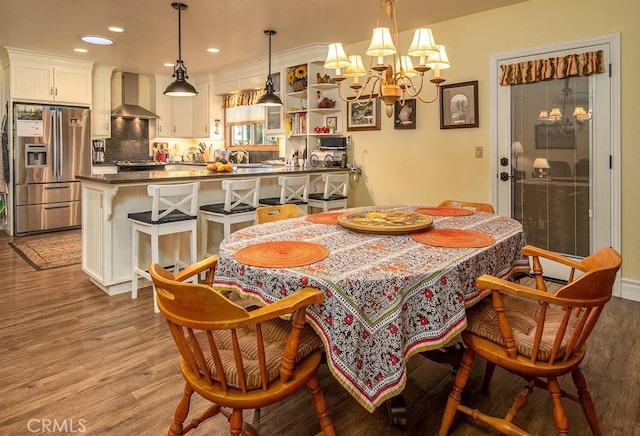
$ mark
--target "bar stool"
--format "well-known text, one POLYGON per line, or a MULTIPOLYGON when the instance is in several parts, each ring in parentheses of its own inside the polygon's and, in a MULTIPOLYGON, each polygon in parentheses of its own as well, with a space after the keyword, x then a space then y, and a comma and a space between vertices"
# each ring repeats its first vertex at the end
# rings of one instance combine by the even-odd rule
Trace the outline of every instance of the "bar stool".
POLYGON ((308 197, 308 206, 316 208, 320 208, 325 212, 331 209, 341 209, 347 207, 347 200, 349 184, 349 174, 345 173, 339 174, 330 174, 326 173, 322 175, 322 180, 324 184, 323 192, 311 194, 308 197))
POLYGON ((204 205, 200 207, 200 212, 203 222, 201 233, 200 231, 203 254, 206 257, 211 254, 207 252, 208 236, 208 222, 223 224, 224 237, 227 237, 231 232, 231 224, 246 222, 250 222, 255 225, 255 211, 259 206, 260 178, 254 179, 226 180, 222 180, 222 188, 225 193, 225 198, 224 203, 220 203, 204 205))
POLYGON ((278 183, 281 187, 280 196, 260 199, 260 204, 264 206, 272 206, 286 204, 293 204, 297 205, 307 213, 308 195, 310 180, 309 175, 304 175, 302 176, 280 176, 278 179, 278 183))
MULTIPOLYGON (((138 275, 151 281, 150 274, 144 269, 139 266, 139 237, 141 232, 150 235, 151 241, 151 262, 159 263, 159 244, 160 236, 173 235, 174 259, 174 272, 178 271, 180 266, 184 267, 197 262, 197 202, 199 182, 185 184, 175 185, 149 185, 147 189, 148 195, 152 197, 152 209, 149 211, 129 213, 128 217, 132 224, 132 283, 131 298, 136 300, 138 288, 138 275), (190 252, 190 260, 188 263, 180 261, 180 239, 178 235, 185 232, 189 232, 190 252)), ((154 308, 155 314, 159 312, 156 300, 156 291, 154 286, 153 293, 154 308)))

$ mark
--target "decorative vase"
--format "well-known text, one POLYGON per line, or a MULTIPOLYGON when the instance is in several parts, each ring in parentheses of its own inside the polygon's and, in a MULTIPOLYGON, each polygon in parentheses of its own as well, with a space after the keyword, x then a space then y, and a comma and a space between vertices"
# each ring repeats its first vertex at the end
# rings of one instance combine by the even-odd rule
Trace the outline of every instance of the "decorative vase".
POLYGON ((294 92, 297 92, 302 91, 306 88, 307 84, 307 80, 305 79, 298 79, 294 81, 292 85, 294 92))

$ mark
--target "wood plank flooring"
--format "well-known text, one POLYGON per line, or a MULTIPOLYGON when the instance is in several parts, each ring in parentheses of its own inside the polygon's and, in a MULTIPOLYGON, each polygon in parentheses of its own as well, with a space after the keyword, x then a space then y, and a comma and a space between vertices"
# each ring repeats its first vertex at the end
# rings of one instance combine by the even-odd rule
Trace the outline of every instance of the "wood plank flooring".
MULTIPOLYGON (((76 434, 81 424, 89 435, 161 435, 166 433, 183 388, 176 351, 162 316, 153 313, 150 287, 142 290, 137 300, 131 300, 129 294, 110 297, 93 285, 78 265, 37 272, 7 245, 12 239, 0 232, 0 334, 2 351, 0 355, 0 435, 26 435, 35 430, 43 434, 76 434), (42 432, 44 419, 66 426, 66 431, 42 432)), ((604 435, 640 435, 640 303, 615 298, 607 305, 589 345, 590 349, 583 366, 596 407, 604 435)), ((324 366, 320 369, 320 383, 338 434, 354 436, 385 435, 435 435, 454 376, 448 368, 415 355, 409 362, 407 387, 404 391, 408 409, 408 422, 405 428, 391 427, 384 406, 369 414, 338 383, 324 366)), ((261 411, 259 430, 262 435, 315 435, 319 429, 308 393, 303 391, 288 400, 261 411)), ((484 364, 477 363, 463 397, 466 404, 488 412, 506 413, 514 394, 525 386, 521 380, 497 368, 490 395, 482 395, 480 387, 484 364)), ((541 435, 555 434, 548 393, 537 390, 516 421, 533 433, 541 435)), ((497 434, 483 424, 461 416, 454 424, 451 435, 497 434)), ((579 405, 565 400, 573 435, 589 434, 588 427, 579 405)), ((190 433, 196 435, 228 435, 227 422, 221 417, 217 417, 190 433)), ((195 410, 202 410, 206 403, 197 397, 194 402, 195 410)), ((571 388, 571 379, 563 379, 563 387, 571 388)))

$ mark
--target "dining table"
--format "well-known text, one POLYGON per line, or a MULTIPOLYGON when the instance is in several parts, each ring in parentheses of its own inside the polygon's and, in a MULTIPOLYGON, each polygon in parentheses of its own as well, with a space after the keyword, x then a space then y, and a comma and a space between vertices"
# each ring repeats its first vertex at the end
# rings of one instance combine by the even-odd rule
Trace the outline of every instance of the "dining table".
POLYGON ((408 359, 417 353, 444 347, 466 327, 465 309, 491 293, 475 286, 475 279, 484 273, 506 278, 517 272, 529 272, 529 263, 521 251, 526 243, 522 225, 509 217, 477 211, 457 212, 447 208, 433 208, 405 205, 361 207, 322 213, 246 227, 227 236, 220 244, 214 287, 221 292, 232 291, 261 304, 270 304, 308 286, 320 289, 324 295, 324 302, 307 307, 307 321, 322 339, 331 373, 367 411, 372 412, 386 400, 401 394, 406 383, 408 359), (343 218, 355 216, 362 220, 390 213, 418 214, 426 216, 429 225, 416 231, 387 232, 347 225, 343 218), (480 235, 479 241, 471 237, 468 245, 457 234, 480 235), (291 247, 300 248, 294 255, 287 254, 291 247), (427 237, 442 233, 434 242, 427 237))

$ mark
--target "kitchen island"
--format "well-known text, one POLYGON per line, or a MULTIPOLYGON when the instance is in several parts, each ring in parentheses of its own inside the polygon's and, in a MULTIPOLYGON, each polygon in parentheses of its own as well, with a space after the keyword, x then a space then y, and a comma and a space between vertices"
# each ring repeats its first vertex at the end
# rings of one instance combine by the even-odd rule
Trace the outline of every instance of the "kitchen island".
MULTIPOLYGON (((344 173, 350 170, 342 168, 298 168, 279 166, 253 166, 238 168, 231 172, 211 172, 200 166, 195 165, 193 170, 127 172, 116 174, 103 174, 88 176, 77 176, 82 185, 82 270, 89 275, 92 282, 109 295, 113 295, 130 291, 132 268, 131 224, 128 218, 129 213, 151 210, 151 198, 147 193, 147 186, 151 184, 175 184, 199 181, 200 185, 198 200, 199 205, 224 202, 224 196, 221 186, 222 180, 232 178, 261 178, 261 198, 279 196, 278 176, 309 174, 312 180, 310 192, 320 192, 319 182, 322 174, 327 172, 344 173)), ((218 243, 222 238, 220 226, 213 225, 209 228, 210 242, 214 241, 213 251, 209 244, 210 252, 216 252, 218 243)), ((168 237, 160 246, 160 263, 171 257, 173 250, 172 243, 168 237)), ((150 248, 143 236, 139 255, 141 264, 150 261, 150 248)), ((184 259, 186 259, 186 239, 182 245, 185 249, 184 259)), ((198 253, 204 252, 203 247, 198 247, 198 253)), ((199 221, 198 226, 202 225, 204 221, 199 221)))

